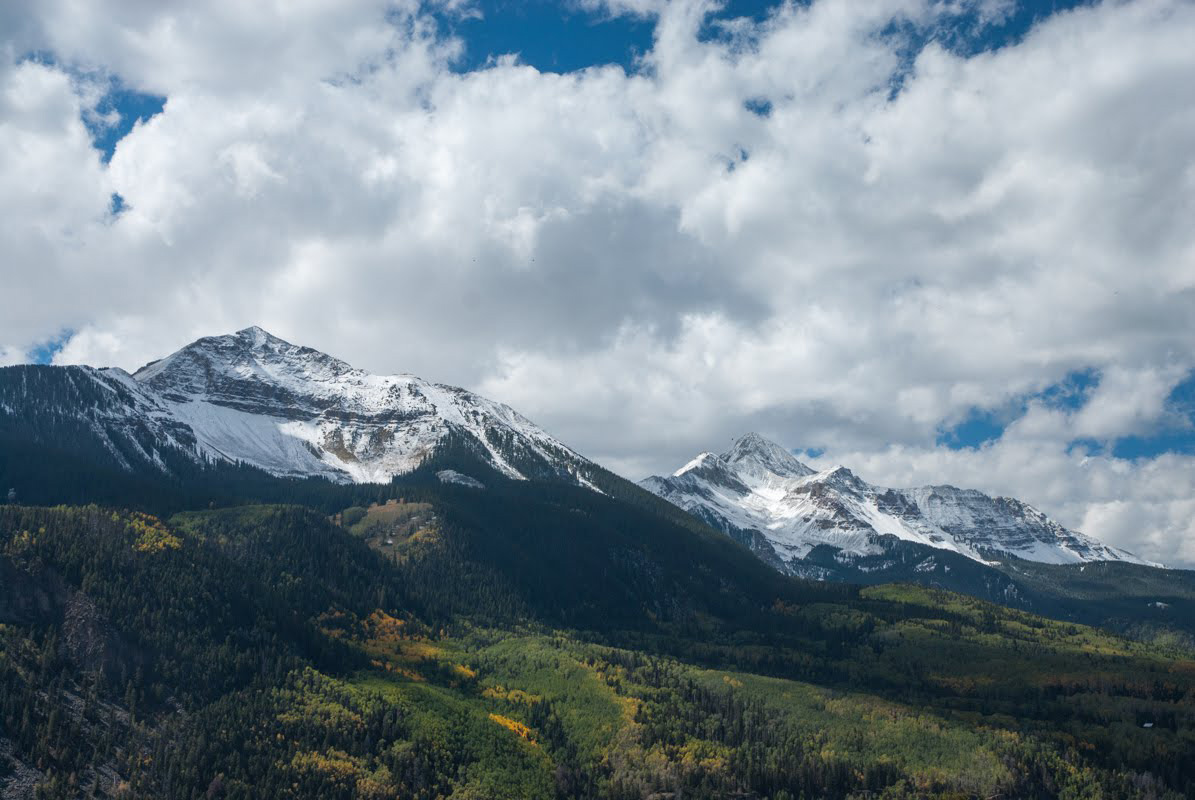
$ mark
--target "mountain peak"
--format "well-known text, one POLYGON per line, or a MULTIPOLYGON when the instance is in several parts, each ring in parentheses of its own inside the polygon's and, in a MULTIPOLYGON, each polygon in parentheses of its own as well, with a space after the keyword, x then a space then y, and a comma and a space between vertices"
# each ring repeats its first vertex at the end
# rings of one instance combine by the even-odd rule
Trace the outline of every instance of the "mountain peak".
POLYGON ((317 350, 292 344, 257 326, 251 326, 230 334, 202 337, 159 361, 152 362, 134 373, 135 378, 160 390, 197 394, 206 393, 225 379, 250 380, 264 384, 287 382, 287 376, 301 376, 307 379, 323 380, 334 379, 354 371, 350 365, 317 350))
POLYGON ((592 464, 507 406, 451 386, 430 383, 410 374, 374 375, 315 349, 292 344, 255 325, 227 334, 201 338, 137 371, 133 377, 139 387, 160 401, 164 413, 189 430, 203 454, 257 466, 273 473, 298 476, 321 475, 344 481, 383 482, 421 466, 439 447, 453 444, 475 453, 483 465, 511 478, 549 476, 591 488, 592 464))
POLYGON ((752 431, 740 436, 732 445, 732 450, 737 449, 767 449, 780 447, 779 445, 756 432, 752 431))
POLYGON ((737 471, 759 472, 766 471, 780 477, 801 477, 815 473, 813 470, 801 462, 787 449, 755 432, 749 432, 736 440, 728 450, 721 455, 721 459, 737 471))
POLYGON ((286 345, 291 344, 274 335, 257 325, 253 325, 237 331, 232 336, 237 339, 250 343, 253 347, 260 347, 274 343, 286 345))
POLYGON ((798 575, 807 565, 802 562, 816 546, 829 545, 848 558, 877 556, 898 541, 946 550, 986 563, 986 558, 1016 558, 1058 564, 1113 560, 1145 563, 1139 558, 1069 529, 1017 499, 988 496, 979 491, 946 486, 894 489, 871 485, 842 464, 816 473, 779 445, 756 433, 747 433, 720 456, 704 453, 669 478, 651 478, 642 486, 727 533, 754 531, 760 535, 751 547, 798 575))
POLYGON ((251 353, 257 356, 264 354, 299 355, 306 359, 320 359, 330 361, 339 361, 320 351, 307 347, 295 345, 254 324, 230 334, 203 337, 182 348, 179 352, 194 350, 225 353, 251 353))

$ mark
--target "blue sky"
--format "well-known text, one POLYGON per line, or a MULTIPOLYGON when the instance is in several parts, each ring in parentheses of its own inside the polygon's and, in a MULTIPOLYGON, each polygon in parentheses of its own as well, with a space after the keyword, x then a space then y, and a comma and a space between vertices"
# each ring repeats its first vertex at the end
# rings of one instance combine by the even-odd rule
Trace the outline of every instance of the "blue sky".
MULTIPOLYGON (((630 14, 613 15, 603 10, 587 10, 577 3, 546 0, 485 0, 470 6, 478 15, 439 14, 442 25, 465 42, 466 54, 459 67, 467 71, 485 65, 490 57, 517 52, 522 62, 550 72, 567 72, 595 65, 619 64, 629 71, 637 69, 637 58, 651 49, 654 19, 630 14)), ((1061 11, 1088 4, 1093 0, 1031 0, 1013 4, 1002 21, 980 25, 977 11, 960 16, 954 27, 929 33, 954 50, 970 53, 993 49, 1020 39, 1036 22, 1061 11)), ((708 17, 703 35, 710 38, 722 35, 721 22, 741 18, 763 20, 782 3, 771 0, 726 0, 718 11, 708 17)))
POLYGON ((105 93, 96 110, 101 116, 113 110, 120 116, 114 124, 106 125, 93 118, 84 120, 93 137, 93 141, 97 149, 101 151, 105 160, 110 159, 118 142, 131 131, 136 123, 146 121, 162 111, 166 98, 151 94, 137 92, 124 86, 117 80, 113 80, 110 90, 105 93))
POLYGON ((1165 453, 1195 454, 1195 375, 1190 375, 1171 391, 1166 400, 1167 407, 1172 413, 1172 421, 1145 435, 1137 435, 1118 438, 1112 443, 1111 450, 1114 457, 1131 459, 1152 457, 1165 453))
MULTIPOLYGON (((1073 373, 1064 380, 1041 391, 1020 396, 998 409, 973 408, 956 424, 943 426, 938 435, 937 444, 953 449, 974 449, 999 440, 1009 425, 1023 417, 1032 403, 1039 403, 1044 407, 1072 413, 1081 410, 1101 381, 1097 370, 1089 369, 1073 373)), ((1165 400, 1166 414, 1162 421, 1148 433, 1119 437, 1106 441, 1083 438, 1072 439, 1068 446, 1094 455, 1107 454, 1124 459, 1151 458, 1164 453, 1195 454, 1195 374, 1189 376, 1172 389, 1165 400)))

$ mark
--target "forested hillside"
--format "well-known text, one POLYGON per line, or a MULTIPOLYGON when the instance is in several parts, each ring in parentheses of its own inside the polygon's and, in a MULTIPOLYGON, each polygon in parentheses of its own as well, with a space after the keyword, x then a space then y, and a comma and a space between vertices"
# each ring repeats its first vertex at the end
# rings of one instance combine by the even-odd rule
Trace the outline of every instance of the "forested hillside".
POLYGON ((641 797, 649 795, 787 797, 1191 797, 1195 780, 1195 666, 1188 652, 1126 641, 1083 626, 1054 622, 954 595, 905 586, 858 589, 785 579, 724 538, 703 539, 682 527, 648 526, 632 511, 591 493, 569 490, 543 500, 464 488, 422 497, 413 488, 390 506, 357 503, 331 515, 300 506, 257 506, 156 516, 95 506, 0 510, 4 778, 11 786, 38 784, 41 797, 641 797))

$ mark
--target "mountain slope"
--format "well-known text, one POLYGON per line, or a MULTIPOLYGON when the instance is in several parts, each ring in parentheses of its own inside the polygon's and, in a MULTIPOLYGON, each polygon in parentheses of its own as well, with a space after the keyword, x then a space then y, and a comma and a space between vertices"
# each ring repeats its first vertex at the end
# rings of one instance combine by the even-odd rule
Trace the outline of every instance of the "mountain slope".
POLYGON ((557 483, 551 521, 529 525, 496 507, 476 508, 466 495, 526 508, 533 484, 509 480, 491 493, 435 485, 447 501, 430 503, 437 522, 394 559, 317 513, 298 507, 250 507, 180 514, 168 520, 102 509, 0 507, 0 781, 3 796, 76 797, 500 798, 783 797, 1192 797, 1195 676, 1189 656, 944 593, 903 586, 858 589, 796 582, 757 562, 720 535, 688 543, 680 531, 628 530, 610 498, 557 483), (577 545, 590 553, 562 576, 561 557, 577 545), (578 531, 568 520, 579 513, 595 520, 578 531))
POLYGON ((982 563, 1009 557, 1053 564, 1117 561, 1147 564, 1143 559, 1063 526, 1021 501, 948 486, 930 486, 911 489, 891 489, 870 485, 843 466, 818 473, 775 444, 756 434, 747 434, 723 454, 703 453, 669 477, 652 476, 640 485, 747 544, 772 565, 795 574, 809 574, 805 563, 816 548, 831 547, 841 562, 884 556, 896 541, 947 551, 982 563))
POLYGON ((196 441, 193 430, 173 416, 160 397, 120 370, 100 370, 83 366, 54 367, 34 365, 0 368, 0 437, 68 449, 99 462, 126 470, 143 469, 169 470, 170 453, 191 453, 187 460, 195 460, 196 441))
POLYGON ((168 472, 176 458, 244 463, 281 476, 300 477, 321 476, 337 482, 384 482, 418 468, 439 448, 449 443, 471 450, 478 460, 507 478, 559 480, 596 489, 590 478, 601 470, 505 405, 455 387, 430 383, 412 375, 375 376, 318 351, 290 344, 254 326, 230 335, 203 338, 129 376, 124 370, 83 367, 17 367, 0 370, 0 431, 66 449, 85 448, 122 469, 152 468, 168 472))

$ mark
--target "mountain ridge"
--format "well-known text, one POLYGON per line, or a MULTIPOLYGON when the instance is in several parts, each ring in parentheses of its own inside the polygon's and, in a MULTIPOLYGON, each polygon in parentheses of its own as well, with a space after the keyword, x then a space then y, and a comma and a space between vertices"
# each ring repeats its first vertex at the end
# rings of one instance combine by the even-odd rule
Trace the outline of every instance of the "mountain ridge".
POLYGON ((462 482, 459 475, 483 486, 493 479, 556 481, 659 505, 730 535, 773 566, 794 575, 822 574, 827 566, 820 547, 829 547, 846 566, 873 569, 895 540, 952 552, 985 565, 1007 556, 1053 564, 1111 560, 1153 564, 1061 525, 1022 501, 944 485, 895 490, 869 484, 843 465, 819 472, 776 443, 754 433, 741 436, 722 454, 703 453, 667 477, 652 476, 637 486, 619 479, 548 434, 510 407, 461 388, 429 382, 411 374, 374 375, 317 350, 287 342, 254 325, 231 334, 201 338, 131 374, 119 368, 29 366, 0 368, 0 432, 28 444, 98 454, 118 470, 185 475, 194 466, 217 462, 256 468, 277 477, 326 479, 340 483, 387 483, 437 459, 433 480, 462 482))
POLYGON ((1108 560, 1160 566, 1057 523, 1039 510, 1014 498, 990 496, 976 490, 940 485, 895 489, 871 485, 841 464, 820 472, 804 464, 784 448, 753 432, 738 438, 724 454, 703 453, 669 476, 650 476, 639 485, 738 539, 752 538, 751 548, 776 567, 794 574, 805 574, 804 560, 820 545, 835 548, 840 561, 876 557, 892 546, 886 537, 953 552, 987 565, 1007 556, 1056 565, 1108 560))
POLYGON ((415 470, 448 440, 464 441, 486 465, 509 479, 545 478, 561 480, 600 491, 590 478, 601 469, 509 407, 461 388, 429 382, 410 374, 376 376, 314 349, 289 343, 255 326, 222 336, 204 337, 131 373, 118 368, 54 367, 42 383, 59 385, 50 403, 25 391, 26 378, 0 382, 0 409, 25 422, 31 417, 76 418, 77 426, 96 439, 122 468, 133 468, 125 451, 132 450, 137 460, 154 468, 169 469, 160 449, 173 449, 196 461, 207 459, 245 464, 282 477, 323 477, 337 482, 382 483, 415 470))

